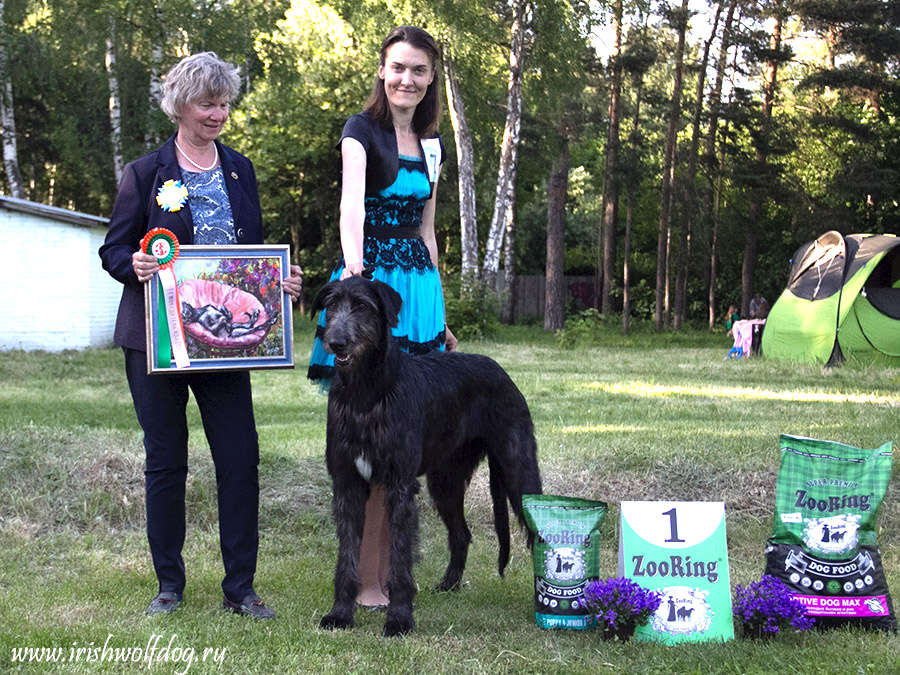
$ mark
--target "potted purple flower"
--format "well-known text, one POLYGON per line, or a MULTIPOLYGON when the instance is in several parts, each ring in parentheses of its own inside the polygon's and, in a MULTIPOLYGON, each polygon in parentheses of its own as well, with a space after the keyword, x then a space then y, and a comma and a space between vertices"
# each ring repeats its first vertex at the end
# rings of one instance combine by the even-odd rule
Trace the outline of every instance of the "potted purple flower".
POLYGON ((636 627, 645 625, 661 603, 662 597, 660 593, 645 589, 629 579, 621 577, 597 581, 590 581, 584 589, 584 601, 589 613, 592 617, 592 623, 601 630, 603 639, 607 640, 618 639, 624 641, 629 639, 634 633, 636 627))
POLYGON ((805 631, 813 626, 814 619, 806 615, 806 610, 803 604, 794 598, 789 589, 782 581, 772 575, 762 575, 758 582, 753 582, 746 587, 738 584, 735 590, 735 600, 733 604, 733 614, 741 623, 743 635, 747 637, 771 637, 781 632, 790 630, 797 631, 805 631))

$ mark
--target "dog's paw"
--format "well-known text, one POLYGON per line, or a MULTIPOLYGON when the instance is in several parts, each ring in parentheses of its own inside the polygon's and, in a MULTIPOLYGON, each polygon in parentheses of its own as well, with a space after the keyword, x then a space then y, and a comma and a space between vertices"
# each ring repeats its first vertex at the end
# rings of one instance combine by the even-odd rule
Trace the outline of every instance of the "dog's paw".
POLYGON ((445 574, 441 582, 437 585, 435 590, 439 592, 457 591, 461 589, 462 581, 462 575, 448 569, 445 574))
POLYGON ((389 616, 386 621, 383 630, 384 637, 400 637, 406 635, 414 629, 415 623, 411 616, 402 618, 389 616))
POLYGON ((459 591, 461 588, 461 580, 458 578, 454 580, 449 580, 446 578, 435 587, 435 591, 442 592, 459 591))
POLYGON ((320 622, 320 628, 329 630, 340 629, 346 629, 353 626, 353 622, 352 618, 348 618, 336 615, 332 613, 325 616, 320 622))

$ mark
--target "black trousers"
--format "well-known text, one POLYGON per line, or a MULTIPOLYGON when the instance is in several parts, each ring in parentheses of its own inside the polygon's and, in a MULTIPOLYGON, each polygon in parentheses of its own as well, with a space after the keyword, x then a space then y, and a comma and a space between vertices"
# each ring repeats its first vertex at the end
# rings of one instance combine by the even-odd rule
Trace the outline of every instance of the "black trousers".
POLYGON ((258 529, 259 490, 258 475, 259 449, 252 404, 249 372, 220 372, 147 375, 146 352, 124 348, 127 377, 139 423, 144 433, 147 534, 160 591, 183 592, 185 585, 185 570, 182 554, 185 537, 185 491, 188 466, 188 432, 186 409, 190 389, 196 398, 215 467, 217 485, 220 543, 225 572, 222 588, 228 598, 237 603, 253 590, 259 540, 258 529))

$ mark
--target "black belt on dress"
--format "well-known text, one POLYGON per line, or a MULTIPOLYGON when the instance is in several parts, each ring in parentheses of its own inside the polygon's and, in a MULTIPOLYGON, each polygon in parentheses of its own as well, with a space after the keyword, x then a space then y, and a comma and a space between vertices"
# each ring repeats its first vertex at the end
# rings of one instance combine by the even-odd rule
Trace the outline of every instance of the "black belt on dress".
POLYGON ((419 227, 401 227, 368 225, 364 225, 364 236, 372 237, 380 240, 387 239, 418 239, 421 235, 419 227))

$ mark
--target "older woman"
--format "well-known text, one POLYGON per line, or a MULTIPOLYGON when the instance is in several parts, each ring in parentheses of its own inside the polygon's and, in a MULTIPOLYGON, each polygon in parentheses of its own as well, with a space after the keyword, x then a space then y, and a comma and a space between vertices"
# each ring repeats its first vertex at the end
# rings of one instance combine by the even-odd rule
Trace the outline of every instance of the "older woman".
MULTIPOLYGON (((258 443, 248 371, 147 375, 143 285, 158 271, 157 259, 138 250, 140 242, 147 231, 161 226, 173 232, 182 244, 259 244, 263 242, 262 218, 254 169, 250 160, 216 140, 228 117, 230 104, 239 91, 239 71, 209 51, 186 57, 171 69, 164 80, 162 108, 177 126, 177 132, 158 149, 126 165, 111 216, 106 240, 99 252, 105 269, 124 286, 114 334, 115 343, 124 349, 126 373, 137 417, 144 433, 147 533, 159 591, 146 612, 152 614, 172 612, 182 603, 186 572, 181 553, 185 537, 185 493, 188 451, 187 401, 189 389, 197 401, 216 470, 220 539, 225 575, 222 583, 224 608, 259 619, 273 618, 275 613, 259 599, 253 588, 258 546, 258 443), (178 210, 162 209, 155 200, 159 189, 167 180, 178 181, 187 188, 187 199, 178 210)), ((284 289, 296 300, 301 291, 301 270, 293 265, 284 289)))

